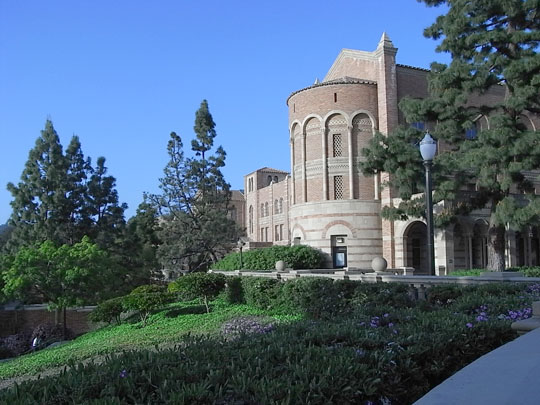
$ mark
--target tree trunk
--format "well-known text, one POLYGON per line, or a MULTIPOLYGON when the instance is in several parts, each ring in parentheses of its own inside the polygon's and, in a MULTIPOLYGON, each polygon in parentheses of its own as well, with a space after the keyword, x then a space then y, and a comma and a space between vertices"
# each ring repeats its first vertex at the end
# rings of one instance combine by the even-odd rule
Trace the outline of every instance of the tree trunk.
POLYGON ((67 340, 67 331, 66 318, 67 320, 66 311, 66 307, 64 307, 63 310, 63 340, 67 340))
POLYGON ((488 232, 488 242, 487 246, 488 262, 488 270, 501 272, 505 270, 505 227, 498 225, 490 225, 488 232))

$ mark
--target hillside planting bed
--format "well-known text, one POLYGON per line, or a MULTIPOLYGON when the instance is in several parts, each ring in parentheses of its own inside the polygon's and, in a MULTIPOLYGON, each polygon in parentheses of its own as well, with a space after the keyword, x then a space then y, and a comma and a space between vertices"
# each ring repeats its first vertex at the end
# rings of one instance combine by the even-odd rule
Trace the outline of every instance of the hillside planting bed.
POLYGON ((299 279, 283 283, 276 280, 244 277, 228 279, 228 289, 213 303, 210 314, 197 302, 174 304, 150 316, 145 327, 140 323, 127 323, 102 329, 78 339, 70 345, 19 358, 0 365, 0 376, 5 377, 30 371, 35 366, 43 367, 71 363, 71 368, 56 376, 22 384, 0 392, 0 402, 15 403, 88 404, 92 403, 251 404, 279 403, 402 404, 411 403, 458 370, 483 354, 515 338, 510 322, 530 316, 531 302, 539 299, 540 285, 492 284, 468 287, 445 286, 429 289, 428 301, 412 301, 405 285, 359 283, 318 278, 299 279), (99 353, 108 353, 98 364, 77 365, 78 361, 99 353), (178 345, 150 350, 138 350, 146 346, 164 342, 178 345), (39 363, 35 359, 40 355, 44 356, 39 363))

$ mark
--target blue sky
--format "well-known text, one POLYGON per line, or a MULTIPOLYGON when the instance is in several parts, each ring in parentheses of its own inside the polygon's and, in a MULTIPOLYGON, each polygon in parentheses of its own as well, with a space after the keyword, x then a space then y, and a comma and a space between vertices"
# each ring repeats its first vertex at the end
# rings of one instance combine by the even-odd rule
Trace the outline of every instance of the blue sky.
POLYGON ((105 155, 110 174, 116 177, 120 200, 129 204, 126 219, 134 214, 144 192, 157 192, 162 171, 167 161, 166 144, 171 131, 176 131, 188 146, 192 137, 195 112, 203 99, 207 99, 218 133, 216 140, 227 152, 226 178, 234 189, 243 188, 243 175, 265 166, 290 171, 286 98, 294 91, 312 84, 316 78, 322 79, 342 48, 373 51, 385 30, 398 49, 398 63, 427 68, 432 61, 448 62, 448 56, 435 53, 436 42, 423 37, 422 33, 444 10, 425 6, 413 0, 259 1, 131 1, 78 0, 20 1, 0 0, 0 223, 6 222, 11 212, 11 195, 5 187, 8 182, 18 183, 30 150, 48 118, 52 120, 65 148, 73 135, 79 135, 84 153, 94 161, 105 155))

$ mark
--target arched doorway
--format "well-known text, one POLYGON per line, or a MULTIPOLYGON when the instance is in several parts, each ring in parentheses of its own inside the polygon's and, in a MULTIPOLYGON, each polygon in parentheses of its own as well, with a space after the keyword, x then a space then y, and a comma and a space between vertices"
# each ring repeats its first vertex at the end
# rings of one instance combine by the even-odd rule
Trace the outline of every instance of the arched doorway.
POLYGON ((464 270, 470 268, 469 253, 469 247, 468 245, 469 239, 464 233, 463 228, 461 224, 457 223, 454 227, 453 232, 454 259, 454 268, 457 270, 464 270))
POLYGON ((427 228, 425 223, 418 221, 416 221, 409 226, 405 232, 406 244, 406 259, 407 267, 413 267, 415 270, 415 274, 429 274, 429 270, 427 254, 427 228))
POLYGON ((487 267, 487 249, 488 227, 487 223, 483 221, 477 221, 473 227, 472 250, 472 267, 474 268, 483 269, 487 267))

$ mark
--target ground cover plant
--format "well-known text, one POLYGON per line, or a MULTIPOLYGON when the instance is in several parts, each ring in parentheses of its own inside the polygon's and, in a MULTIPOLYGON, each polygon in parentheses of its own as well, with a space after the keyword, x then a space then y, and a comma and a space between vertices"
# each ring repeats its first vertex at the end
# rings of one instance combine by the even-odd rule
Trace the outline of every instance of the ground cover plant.
MULTIPOLYGON (((540 266, 523 266, 519 267, 511 267, 504 270, 510 272, 520 272, 526 277, 540 277, 540 266)), ((480 276, 480 274, 486 272, 486 269, 469 269, 467 270, 458 270, 454 271, 449 274, 451 276, 480 276)))
MULTIPOLYGON (((428 291, 428 301, 416 302, 403 284, 370 284, 314 278, 302 278, 284 283, 267 279, 246 277, 231 283, 242 287, 243 304, 229 304, 226 293, 212 303, 213 308, 209 315, 198 301, 173 305, 164 311, 152 315, 148 326, 142 329, 138 323, 107 327, 94 333, 94 340, 110 341, 122 329, 128 336, 119 347, 129 349, 128 339, 148 344, 157 343, 164 339, 178 344, 158 349, 110 355, 100 363, 75 366, 54 378, 47 378, 0 392, 0 401, 24 403, 94 403, 99 400, 103 403, 218 403, 258 404, 265 403, 391 403, 396 404, 411 403, 446 378, 481 355, 515 338, 510 322, 530 316, 531 301, 540 299, 540 283, 531 285, 502 283, 458 288, 436 287, 428 291), (187 326, 181 338, 172 338, 179 331, 169 331, 163 319, 171 323, 189 323, 195 333, 189 335, 187 326), (297 314, 283 319, 278 314, 297 314)), ((5 376, 5 365, 0 365, 0 376, 5 376)))

